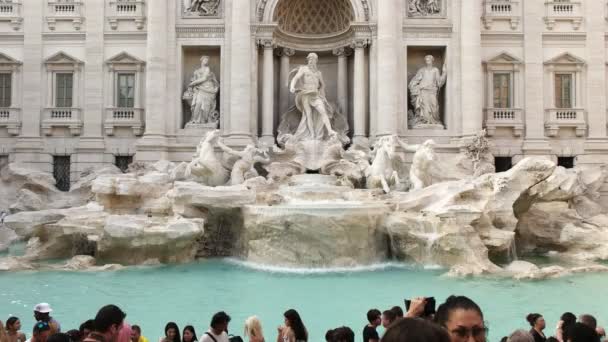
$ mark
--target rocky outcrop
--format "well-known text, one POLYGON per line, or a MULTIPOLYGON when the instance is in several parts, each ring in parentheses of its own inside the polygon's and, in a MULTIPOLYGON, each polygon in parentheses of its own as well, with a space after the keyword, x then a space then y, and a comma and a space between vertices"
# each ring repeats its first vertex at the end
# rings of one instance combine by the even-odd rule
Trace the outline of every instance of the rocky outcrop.
POLYGON ((97 245, 97 258, 104 261, 123 264, 138 264, 150 259, 156 259, 164 263, 178 263, 192 261, 196 254, 198 246, 197 241, 203 234, 203 225, 204 221, 200 219, 164 218, 130 215, 111 215, 106 220, 102 235, 97 245))

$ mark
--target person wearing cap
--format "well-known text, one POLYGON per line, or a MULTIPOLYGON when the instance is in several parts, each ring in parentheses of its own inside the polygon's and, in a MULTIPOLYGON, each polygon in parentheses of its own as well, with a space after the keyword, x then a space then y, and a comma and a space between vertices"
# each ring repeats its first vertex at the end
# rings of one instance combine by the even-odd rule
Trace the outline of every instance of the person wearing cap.
POLYGON ((122 329, 126 315, 120 308, 115 305, 106 305, 99 310, 94 320, 94 324, 95 330, 86 337, 84 338, 83 342, 115 342, 119 341, 120 333, 122 329))
POLYGON ((34 308, 34 318, 38 321, 42 321, 48 323, 51 329, 51 335, 61 332, 61 325, 54 318, 49 315, 53 311, 51 307, 48 303, 38 303, 34 308))
POLYGON ((48 337, 53 334, 51 332, 51 327, 48 322, 43 321, 39 321, 34 325, 33 329, 33 333, 32 338, 28 341, 33 342, 47 342, 48 337))

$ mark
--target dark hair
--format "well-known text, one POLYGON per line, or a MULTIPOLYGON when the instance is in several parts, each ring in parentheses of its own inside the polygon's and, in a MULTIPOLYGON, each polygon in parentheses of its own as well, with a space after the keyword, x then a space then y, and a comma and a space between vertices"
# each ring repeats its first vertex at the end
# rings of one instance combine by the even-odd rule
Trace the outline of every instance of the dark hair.
POLYGON ((132 325, 131 328, 132 330, 136 330, 140 335, 141 333, 141 329, 139 325, 132 325))
POLYGON ((397 316, 393 310, 386 310, 381 314, 386 317, 386 319, 392 323, 396 320, 397 316))
POLYGON ((570 335, 570 332, 576 322, 576 317, 573 313, 569 312, 566 312, 561 315, 560 319, 563 323, 561 329, 562 329, 562 333, 563 341, 567 341, 570 335))
POLYGON ((296 341, 308 341, 308 334, 304 324, 302 321, 300 316, 296 310, 291 309, 284 312, 284 317, 288 320, 290 324, 290 328, 294 331, 296 341))
POLYGON ((508 336, 503 336, 505 337, 502 337, 500 341, 503 342, 507 342, 508 340, 508 336))
POLYGON ((584 314, 579 317, 579 321, 584 324, 588 325, 590 327, 595 330, 597 327, 597 321, 595 317, 589 314, 584 314))
POLYGON ((382 338, 382 342, 450 342, 450 338, 446 330, 429 321, 418 318, 405 318, 397 321, 388 328, 382 338))
POLYGON ((5 325, 6 325, 7 331, 10 325, 11 326, 15 324, 15 323, 20 319, 14 316, 12 316, 8 318, 5 325))
POLYGON ((371 323, 379 318, 380 318, 382 313, 377 309, 370 309, 367 313, 367 320, 371 323))
POLYGON ((576 316, 572 313, 570 312, 566 312, 561 315, 560 320, 564 322, 562 323, 565 325, 570 325, 576 323, 576 316))
POLYGON ((114 305, 106 305, 99 310, 94 320, 94 330, 98 331, 103 333, 108 331, 112 325, 119 325, 125 320, 126 314, 118 306, 114 305))
POLYGON ((526 319, 531 326, 533 327, 538 319, 541 317, 542 317, 542 315, 537 313, 531 313, 526 316, 526 319))
POLYGON ((213 315, 210 325, 213 328, 220 324, 228 323, 231 321, 231 317, 226 313, 224 311, 220 311, 213 315))
POLYGON ((80 341, 84 338, 83 337, 79 330, 73 329, 66 332, 66 333, 70 338, 73 341, 80 341))
POLYGON ((56 333, 48 337, 47 342, 72 342, 72 340, 69 335, 68 335, 64 333, 56 333))
POLYGON ((91 331, 92 331, 95 329, 94 320, 90 319, 81 324, 79 328, 79 331, 83 338, 87 337, 88 336, 84 336, 84 331, 85 329, 91 331))
POLYGON ((182 335, 182 342, 185 342, 183 338, 185 334, 186 331, 190 331, 192 333, 193 337, 192 341, 198 341, 197 335, 196 334, 195 329, 192 325, 188 325, 184 327, 182 335))
POLYGON ((398 317, 403 317, 404 315, 404 313, 401 307, 399 306, 395 306, 391 308, 391 312, 392 310, 396 315, 398 317))
POLYGON ((169 329, 174 329, 176 333, 176 335, 173 340, 173 342, 181 342, 180 332, 179 328, 175 322, 170 322, 166 324, 164 331, 165 333, 165 337, 167 337, 167 333, 169 329))
POLYGON ((572 326, 568 340, 568 341, 573 342, 594 342, 599 340, 597 334, 595 330, 589 326, 583 323, 577 322, 572 326))
POLYGON ((43 321, 39 321, 37 322, 36 322, 33 328, 33 334, 36 334, 45 331, 51 330, 50 326, 48 323, 48 322, 43 321))
POLYGON ((354 342, 354 332, 348 327, 344 326, 329 331, 326 335, 326 340, 330 342, 354 342))
POLYGON ((483 321, 483 314, 479 306, 472 300, 465 296, 453 296, 448 297, 445 302, 438 307, 435 317, 435 322, 444 327, 445 327, 451 313, 456 310, 460 309, 465 310, 472 310, 476 312, 480 315, 483 321))
POLYGON ((548 337, 547 336, 546 342, 558 342, 560 341, 556 338, 552 336, 548 337))

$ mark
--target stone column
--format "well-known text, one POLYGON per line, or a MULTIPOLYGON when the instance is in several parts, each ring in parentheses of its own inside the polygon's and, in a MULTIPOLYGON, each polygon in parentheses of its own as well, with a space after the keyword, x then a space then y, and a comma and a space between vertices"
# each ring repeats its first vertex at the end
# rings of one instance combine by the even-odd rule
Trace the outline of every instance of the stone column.
POLYGON ((27 19, 23 21, 23 41, 22 90, 21 133, 14 147, 14 158, 10 161, 25 163, 26 166, 48 172, 52 171, 51 156, 41 154, 43 147, 40 136, 40 127, 41 115, 44 104, 42 100, 45 91, 47 98, 51 96, 52 88, 45 89, 42 79, 43 62, 42 49, 42 37, 45 2, 40 1, 22 6, 22 16, 27 19))
POLYGON ((274 64, 274 45, 272 39, 263 39, 259 41, 259 45, 263 48, 263 81, 262 108, 262 134, 261 141, 271 146, 274 144, 274 64))
POLYGON ((145 103, 146 113, 145 130, 144 137, 138 142, 136 160, 147 161, 153 161, 161 159, 167 159, 166 122, 167 110, 167 91, 166 87, 168 68, 167 69, 169 47, 167 43, 168 37, 168 7, 173 5, 165 0, 149 0, 146 7, 148 11, 146 62, 147 67, 146 78, 146 98, 145 103))
POLYGON ((397 134, 398 128, 399 117, 405 115, 404 107, 400 102, 404 95, 399 93, 406 91, 402 88, 402 81, 403 74, 400 72, 402 61, 399 59, 403 57, 402 50, 402 26, 401 22, 402 4, 405 1, 395 1, 383 0, 377 2, 377 11, 378 15, 377 26, 377 61, 376 65, 377 71, 377 84, 376 82, 377 96, 376 137, 397 134))
POLYGON ((338 48, 333 50, 333 54, 338 57, 337 94, 337 101, 340 112, 347 116, 348 116, 348 65, 347 56, 348 50, 345 48, 338 48))
POLYGON ((289 100, 290 96, 289 87, 290 60, 290 56, 291 57, 295 55, 295 50, 288 48, 284 48, 279 51, 280 57, 280 74, 279 97, 280 101, 279 108, 279 118, 289 109, 289 100))
MULTIPOLYGON (((461 106, 462 132, 462 136, 472 136, 482 129, 483 117, 483 97, 479 94, 483 94, 484 88, 483 89, 481 46, 481 20, 469 20, 465 18, 481 18, 482 12, 482 2, 478 1, 461 1, 461 61, 461 97, 462 101, 461 106)), ((448 83, 450 78, 450 71, 448 68, 448 83)))
POLYGON ((365 48, 368 43, 364 40, 357 40, 353 43, 354 53, 354 86, 353 103, 354 111, 353 109, 354 123, 354 140, 359 140, 366 137, 366 100, 365 69, 365 48))
POLYGON ((251 38, 251 7, 249 1, 235 0, 226 2, 226 6, 230 7, 230 26, 229 30, 230 34, 227 40, 229 47, 229 57, 230 61, 229 66, 230 91, 228 103, 230 108, 227 112, 230 116, 225 132, 228 143, 234 146, 242 146, 251 143, 252 139, 252 112, 251 108, 253 83, 252 67, 253 45, 254 43, 251 38))
MULTIPOLYGON (((552 151, 545 136, 544 121, 545 104, 544 101, 544 79, 543 48, 542 36, 544 29, 544 23, 539 19, 544 15, 545 5, 543 1, 522 1, 524 17, 524 64, 524 82, 523 82, 525 97, 524 96, 525 138, 522 150, 525 155, 547 155, 552 151)), ((545 89, 552 95, 554 89, 545 89)))

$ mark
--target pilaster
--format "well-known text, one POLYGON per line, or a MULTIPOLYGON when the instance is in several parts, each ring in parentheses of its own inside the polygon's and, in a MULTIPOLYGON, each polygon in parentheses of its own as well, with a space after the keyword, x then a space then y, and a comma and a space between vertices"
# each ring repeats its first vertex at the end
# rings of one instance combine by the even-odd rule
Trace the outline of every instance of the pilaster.
POLYGON ((545 135, 544 130, 544 88, 543 39, 542 37, 544 26, 540 18, 544 17, 545 5, 543 1, 523 1, 524 25, 524 77, 525 96, 524 100, 525 118, 525 139, 522 149, 525 155, 547 155, 551 153, 551 148, 545 135))
POLYGON ((483 121, 483 97, 479 95, 483 93, 483 87, 481 47, 481 21, 476 19, 481 18, 482 12, 482 1, 468 1, 466 0, 461 2, 461 17, 465 20, 461 20, 461 100, 462 136, 472 136, 482 129, 483 121), (472 18, 469 20, 463 18, 472 18))
POLYGON ((270 39, 263 39, 258 42, 263 49, 263 72, 262 117, 262 132, 261 141, 271 146, 274 144, 274 65, 274 42, 270 39))

